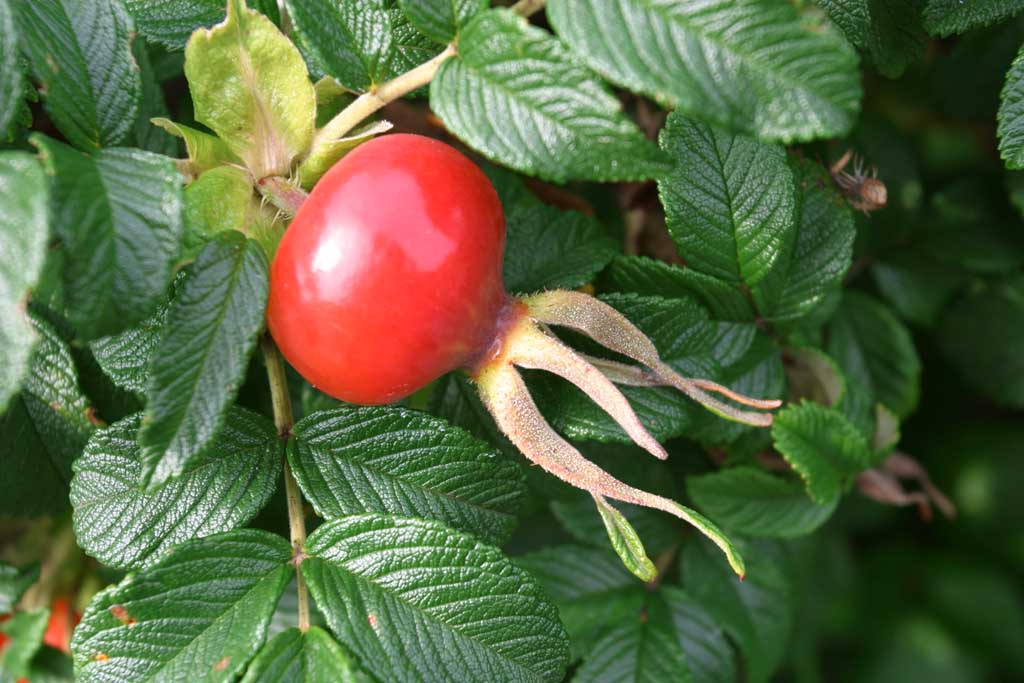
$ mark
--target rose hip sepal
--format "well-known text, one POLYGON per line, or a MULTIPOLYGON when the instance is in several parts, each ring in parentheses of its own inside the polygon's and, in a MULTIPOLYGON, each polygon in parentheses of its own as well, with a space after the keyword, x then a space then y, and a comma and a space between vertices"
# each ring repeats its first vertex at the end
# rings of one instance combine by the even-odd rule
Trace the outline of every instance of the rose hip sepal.
POLYGON ((536 407, 517 368, 551 371, 576 385, 610 415, 636 443, 661 460, 668 456, 660 444, 650 435, 615 384, 672 386, 722 417, 762 427, 771 425, 772 414, 741 409, 710 394, 756 409, 771 410, 782 402, 748 398, 707 380, 684 378, 662 361, 652 342, 622 314, 595 298, 574 291, 550 291, 517 299, 504 292, 501 271, 506 228, 500 202, 487 177, 468 159, 449 145, 422 136, 393 134, 364 143, 328 171, 296 213, 272 263, 268 326, 284 356, 313 385, 338 399, 361 404, 389 403, 407 396, 443 374, 461 367, 468 371, 498 426, 527 458, 555 476, 590 493, 601 506, 608 498, 662 510, 693 524, 724 550, 734 571, 743 576, 743 561, 716 527, 699 514, 671 500, 632 487, 599 468, 553 430, 536 407), (549 331, 549 326, 570 328, 640 365, 586 357, 565 345, 549 331))

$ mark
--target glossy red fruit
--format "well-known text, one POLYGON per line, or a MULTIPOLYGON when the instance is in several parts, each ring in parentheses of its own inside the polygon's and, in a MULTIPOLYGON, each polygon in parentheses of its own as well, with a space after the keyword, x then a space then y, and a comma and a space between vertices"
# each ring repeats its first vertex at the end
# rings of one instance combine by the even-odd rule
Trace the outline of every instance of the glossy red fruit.
POLYGON ((501 204, 491 183, 475 164, 449 145, 421 136, 394 133, 369 141, 347 155, 320 180, 294 218, 279 247, 272 265, 267 319, 270 331, 286 359, 314 386, 335 397, 358 404, 383 404, 405 397, 449 370, 470 365, 490 347, 502 312, 508 305, 501 274, 505 229, 501 204))

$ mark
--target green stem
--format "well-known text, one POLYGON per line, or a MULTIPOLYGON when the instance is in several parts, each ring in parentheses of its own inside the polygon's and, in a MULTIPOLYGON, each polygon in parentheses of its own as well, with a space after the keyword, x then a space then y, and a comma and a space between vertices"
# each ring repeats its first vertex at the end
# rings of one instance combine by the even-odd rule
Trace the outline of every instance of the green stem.
MULTIPOLYGON (((283 467, 283 472, 290 530, 290 538, 293 550, 293 562, 296 568, 296 578, 298 601, 298 628, 304 632, 310 627, 310 616, 308 590, 300 569, 301 563, 305 556, 304 550, 306 535, 302 495, 286 458, 283 467)), ((282 439, 290 438, 294 420, 284 363, 280 353, 269 334, 265 334, 260 342, 265 361, 271 392, 271 396, 275 426, 282 439)))

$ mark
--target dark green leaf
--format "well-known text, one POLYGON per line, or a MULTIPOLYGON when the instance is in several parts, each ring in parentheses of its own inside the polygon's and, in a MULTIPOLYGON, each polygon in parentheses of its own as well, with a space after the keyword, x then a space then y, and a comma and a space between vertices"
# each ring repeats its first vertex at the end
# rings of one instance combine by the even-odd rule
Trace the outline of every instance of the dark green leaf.
POLYGON ((155 153, 173 157, 178 155, 178 142, 158 126, 153 123, 152 119, 165 117, 169 115, 163 91, 157 80, 150 61, 146 43, 142 38, 136 38, 132 44, 132 51, 140 73, 142 98, 132 137, 136 146, 155 153))
POLYGON ((659 179, 658 184, 669 230, 689 266, 708 275, 751 286, 762 280, 775 265, 794 228, 794 181, 782 147, 763 143, 748 137, 731 135, 673 112, 660 136, 660 145, 675 161, 672 171, 659 179))
POLYGON ((189 462, 216 434, 241 384, 258 334, 263 325, 268 291, 268 267, 266 257, 258 244, 230 230, 220 234, 199 254, 188 277, 178 291, 168 312, 162 338, 153 355, 147 394, 146 416, 139 434, 142 456, 140 477, 144 485, 157 484, 181 473, 189 462))
POLYGON ((933 35, 946 36, 956 33, 961 33, 969 29, 993 23, 1007 18, 1024 8, 1024 3, 1020 0, 972 0, 968 3, 961 0, 929 0, 923 14, 925 28, 933 35))
MULTIPOLYGON (((135 326, 115 335, 100 338, 90 343, 90 347, 98 363, 107 377, 118 387, 141 394, 145 392, 148 381, 151 358, 160 341, 170 305, 169 301, 159 308, 155 314, 135 326)), ((175 280, 180 285, 187 270, 175 280)))
POLYGON ((3 207, 0 217, 0 253, 6 256, 0 263, 0 348, 4 349, 0 365, 0 415, 4 411, 12 396, 17 392, 29 369, 31 353, 37 337, 25 312, 26 301, 30 289, 35 286, 42 272, 48 236, 46 182, 40 166, 30 155, 20 152, 5 152, 0 155, 0 203, 3 207))
POLYGON ((474 15, 488 6, 487 0, 398 0, 400 6, 412 25, 428 37, 442 43, 450 42, 455 36, 459 29, 463 25, 474 15))
POLYGON ((884 0, 818 0, 830 18, 853 44, 859 48, 880 73, 891 78, 899 78, 909 64, 921 57, 927 44, 927 38, 921 23, 921 12, 926 0, 902 0, 895 2, 884 0))
POLYGON ((306 547, 309 557, 300 566, 313 596, 335 634, 377 678, 395 683, 453 680, 556 682, 562 679, 568 653, 567 638, 556 611, 535 581, 495 549, 438 523, 376 515, 356 515, 323 524, 309 536, 306 547))
POLYGON ((68 506, 67 485, 59 471, 47 455, 47 451, 23 402, 17 399, 11 403, 0 419, 0 432, 5 438, 0 441, 0 460, 3 464, 3 474, 5 482, 12 482, 0 498, 0 516, 28 517, 62 514, 68 506))
POLYGON ((871 274, 873 282, 884 299, 904 319, 912 323, 929 326, 934 324, 939 315, 955 292, 965 284, 968 276, 957 269, 936 261, 914 249, 908 249, 888 255, 871 266, 871 274))
POLYGON ((232 529, 245 523, 261 509, 275 490, 281 459, 281 445, 273 426, 267 419, 236 407, 229 413, 227 422, 217 437, 181 475, 145 491, 139 484, 142 457, 135 438, 141 419, 136 414, 96 434, 74 466, 75 475, 70 486, 77 542, 91 555, 113 567, 134 568, 150 563, 178 543, 232 529))
POLYGON ((687 658, 687 665, 693 676, 694 683, 734 683, 737 679, 735 659, 733 649, 722 627, 708 610, 682 590, 674 586, 663 586, 659 593, 667 608, 678 639, 687 658))
POLYGON ((821 166, 806 159, 792 162, 796 187, 796 205, 793 230, 787 233, 779 255, 772 269, 752 292, 759 310, 766 319, 777 322, 798 320, 826 300, 828 293, 838 291, 851 264, 856 231, 851 211, 845 200, 835 188, 828 174, 821 166))
POLYGON ((744 466, 731 468, 699 476, 692 476, 687 479, 687 490, 697 507, 709 518, 724 529, 755 537, 773 537, 788 538, 809 534, 827 521, 835 509, 838 498, 825 505, 819 505, 810 500, 800 482, 781 478, 759 469, 744 466))
POLYGON ((320 628, 315 626, 303 633, 295 627, 280 633, 265 644, 250 665, 241 683, 355 683, 356 679, 352 671, 348 657, 330 635, 320 628))
POLYGON ((344 408, 315 413, 295 424, 289 448, 289 460, 303 492, 319 514, 328 520, 366 512, 389 513, 402 516, 433 518, 497 544, 507 539, 516 523, 515 515, 525 491, 518 464, 462 430, 434 417, 401 408, 379 407, 344 408))
POLYGON ((4 563, 0 563, 0 614, 6 614, 12 612, 24 593, 39 577, 39 565, 35 564, 21 569, 4 563))
POLYGON ((32 140, 39 148, 47 172, 51 177, 51 227, 66 257, 62 274, 68 314, 79 338, 90 339, 120 331, 149 316, 164 299, 178 251, 181 230, 181 178, 170 159, 139 150, 107 149, 88 157, 37 133, 32 140))
POLYGON ((746 680, 752 683, 766 683, 787 651, 789 633, 794 621, 795 595, 787 567, 768 546, 758 544, 743 548, 744 558, 750 557, 746 579, 741 582, 732 575, 729 566, 714 546, 701 539, 687 545, 681 552, 683 583, 688 594, 710 615, 712 622, 729 634, 737 643, 745 658, 746 680))
MULTIPOLYGON (((66 483, 71 479, 72 462, 78 457, 94 430, 92 407, 80 388, 78 374, 70 349, 54 328, 40 318, 33 316, 33 323, 39 336, 39 342, 33 354, 30 371, 18 400, 24 404, 40 439, 45 446, 45 454, 66 483)), ((36 457, 45 455, 37 452, 36 457)))
POLYGON ((527 293, 548 289, 573 289, 588 283, 607 265, 617 251, 614 241, 607 237, 602 228, 594 219, 576 211, 561 211, 553 207, 541 204, 515 205, 506 211, 507 244, 504 261, 504 280, 507 291, 518 293, 527 293))
POLYGON ((618 622, 636 618, 642 608, 644 591, 639 581, 629 573, 616 556, 605 546, 601 548, 570 545, 564 545, 549 548, 516 558, 516 563, 536 578, 547 593, 555 602, 572 642, 574 660, 592 649, 594 643, 618 622))
POLYGON ((843 41, 827 31, 806 28, 791 3, 768 0, 716 0, 694 3, 659 0, 551 0, 547 14, 558 33, 586 63, 614 83, 651 96, 681 112, 730 129, 772 140, 790 141, 842 135, 851 127, 861 94, 856 56, 843 41))
POLYGON ((574 58, 554 37, 504 9, 493 9, 477 13, 460 35, 458 56, 443 62, 431 85, 431 106, 451 132, 491 159, 525 173, 556 181, 572 178, 607 181, 648 178, 664 169, 662 155, 622 113, 619 103, 592 73, 576 65, 574 58))
POLYGON ((642 619, 639 613, 630 620, 613 625, 607 634, 598 642, 574 675, 571 683, 692 683, 694 679, 681 643, 677 638, 673 624, 664 603, 656 593, 647 599, 642 619))
POLYGON ((49 617, 49 610, 44 608, 30 611, 18 612, 5 622, 0 623, 0 634, 6 635, 10 640, 0 652, 0 681, 6 682, 27 677, 31 660, 42 645, 49 617))
POLYGON ((1020 353, 1024 345, 1024 277, 1018 276, 1002 282, 997 282, 958 298, 941 317, 937 332, 937 338, 944 355, 970 384, 1001 405, 1017 409, 1024 407, 1024 354, 1020 353))
POLYGON ((51 0, 43 3, 33 0, 13 0, 16 23, 34 78, 41 83, 47 113, 65 138, 77 147, 89 150, 118 144, 126 139, 134 124, 142 92, 140 74, 131 52, 130 44, 134 26, 131 18, 119 0, 51 0))
POLYGON ((343 85, 354 90, 363 91, 388 79, 392 74, 390 63, 394 49, 391 19, 383 0, 350 0, 342 3, 337 0, 286 0, 286 6, 295 26, 299 45, 304 53, 320 71, 335 78, 343 85))
POLYGON ((910 334, 905 326, 885 305, 866 295, 855 292, 845 292, 838 312, 829 325, 827 351, 843 370, 848 382, 857 384, 870 396, 884 404, 901 419, 907 417, 915 408, 919 399, 921 365, 910 334))
MULTIPOLYGON (((172 50, 183 50, 193 31, 201 27, 208 28, 225 19, 226 0, 124 0, 128 10, 132 15, 141 33, 150 40, 155 41, 172 50)), ((272 19, 276 19, 277 11, 276 0, 250 0, 249 4, 267 15, 272 19)))
POLYGON ((776 415, 771 431, 775 447, 791 466, 804 480, 808 493, 813 501, 822 506, 832 505, 838 497, 846 479, 871 465, 871 453, 864 435, 837 410, 806 402, 788 406, 776 415))
POLYGON ((183 544, 157 564, 128 577, 119 584, 102 591, 92 600, 74 634, 72 644, 77 682, 84 683, 202 680, 208 683, 234 682, 263 641, 274 607, 291 574, 291 548, 284 539, 263 531, 239 530, 183 544))
POLYGON ((0 139, 6 138, 23 105, 25 81, 19 48, 19 41, 9 0, 0 0, 0 139))
POLYGON ((1024 52, 1019 52, 1006 76, 1006 82, 1001 94, 1001 100, 998 116, 998 132, 1000 153, 1009 169, 1024 169, 1024 52))
POLYGON ((749 298, 738 285, 700 272, 689 267, 683 268, 642 256, 619 256, 615 258, 605 273, 602 284, 615 291, 628 292, 648 296, 675 298, 698 297, 716 319, 742 322, 754 320, 755 314, 749 298))

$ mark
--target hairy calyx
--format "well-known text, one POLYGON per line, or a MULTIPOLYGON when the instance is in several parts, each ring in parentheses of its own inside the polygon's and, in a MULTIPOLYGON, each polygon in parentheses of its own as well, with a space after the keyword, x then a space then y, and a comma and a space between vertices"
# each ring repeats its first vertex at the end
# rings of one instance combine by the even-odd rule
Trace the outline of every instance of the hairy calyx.
POLYGON ((634 488, 609 474, 587 459, 547 423, 529 393, 518 368, 547 370, 573 383, 609 414, 634 442, 661 460, 668 454, 642 424, 616 384, 673 387, 722 417, 764 428, 772 423, 771 413, 738 408, 710 394, 714 393, 738 404, 763 411, 777 408, 782 401, 749 398, 707 380, 682 377, 662 360, 652 342, 622 314, 601 301, 580 292, 556 290, 526 297, 516 302, 512 316, 500 333, 500 348, 471 370, 482 400, 506 436, 528 459, 571 485, 587 491, 597 499, 608 498, 664 511, 692 524, 723 549, 736 573, 743 576, 743 561, 712 522, 672 500, 634 488), (587 336, 608 349, 642 364, 638 366, 585 356, 569 348, 547 330, 547 326, 567 327, 587 336))

